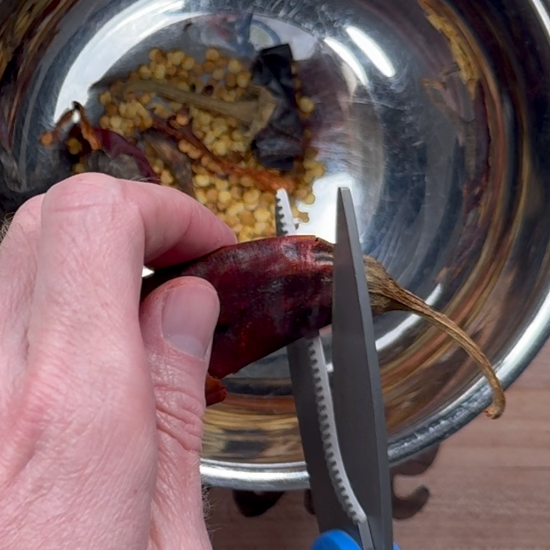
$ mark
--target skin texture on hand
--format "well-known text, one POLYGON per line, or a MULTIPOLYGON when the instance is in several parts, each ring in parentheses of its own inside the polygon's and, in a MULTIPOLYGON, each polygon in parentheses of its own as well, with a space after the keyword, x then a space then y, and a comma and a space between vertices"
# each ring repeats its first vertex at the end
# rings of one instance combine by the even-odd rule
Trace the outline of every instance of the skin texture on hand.
POLYGON ((92 549, 198 550, 211 548, 204 523, 199 468, 204 402, 204 382, 219 305, 215 291, 206 281, 192 278, 177 279, 156 290, 140 305, 142 265, 156 268, 192 259, 234 241, 233 233, 203 206, 175 189, 115 179, 97 174, 82 174, 55 185, 45 194, 29 200, 16 214, 0 248, 0 548, 55 550, 92 549))

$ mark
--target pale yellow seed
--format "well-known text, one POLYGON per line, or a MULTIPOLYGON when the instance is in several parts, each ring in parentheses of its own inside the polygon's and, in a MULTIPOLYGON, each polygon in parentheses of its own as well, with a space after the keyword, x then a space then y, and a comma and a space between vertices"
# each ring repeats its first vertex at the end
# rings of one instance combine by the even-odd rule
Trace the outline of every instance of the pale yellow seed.
POLYGON ((303 180, 306 184, 310 184, 315 180, 315 176, 312 171, 308 171, 304 174, 303 179, 303 180))
POLYGON ((313 102, 309 97, 303 96, 298 101, 298 105, 300 109, 303 113, 308 114, 314 111, 315 107, 314 103, 313 102))
POLYGON ((258 208, 258 209, 254 211, 254 218, 259 222, 266 222, 270 220, 271 218, 271 214, 267 209, 263 208, 258 208))
POLYGON ((221 81, 224 77, 225 72, 224 69, 218 68, 219 69, 215 69, 212 73, 212 78, 217 81, 221 81))
POLYGON ((177 88, 180 90, 188 92, 190 91, 190 87, 188 83, 186 82, 179 82, 176 84, 176 88, 177 88))
POLYGON ((208 202, 214 203, 217 201, 218 197, 218 191, 215 189, 209 189, 206 193, 206 197, 208 202))
POLYGON ((219 138, 224 134, 225 130, 221 127, 217 126, 216 128, 215 126, 211 132, 214 137, 214 138, 218 139, 219 138))
POLYGON ((191 147, 188 153, 187 153, 190 158, 194 160, 198 160, 202 155, 202 151, 193 147, 191 147))
POLYGON ((208 131, 203 139, 203 143, 208 146, 214 143, 217 137, 212 131, 208 131))
POLYGON ((191 167, 191 168, 194 173, 199 174, 208 175, 207 171, 206 170, 203 166, 197 164, 193 164, 191 167))
POLYGON ((223 156, 227 155, 228 149, 226 143, 222 141, 217 141, 212 145, 212 149, 215 154, 219 156, 223 156))
POLYGON ((211 61, 216 61, 220 58, 220 54, 218 50, 214 48, 210 48, 206 50, 205 55, 205 59, 211 61))
POLYGON ((230 190, 231 194, 234 199, 241 199, 242 197, 243 191, 241 187, 239 186, 232 186, 230 190))
POLYGON ((123 133, 128 135, 133 133, 135 129, 135 126, 133 120, 124 119, 121 125, 121 129, 123 133))
POLYGON ((125 118, 126 116, 127 103, 120 103, 118 106, 118 113, 119 113, 121 117, 125 118))
POLYGON ((110 125, 113 130, 119 130, 121 127, 123 120, 121 116, 116 115, 110 118, 110 125))
POLYGON ((207 175, 200 174, 196 176, 194 180, 196 185, 199 187, 207 187, 209 186, 211 182, 211 178, 207 175))
POLYGON ((207 127, 211 124, 212 120, 212 116, 210 113, 204 112, 200 112, 196 119, 197 123, 203 126, 207 127))
POLYGON ((238 216, 244 209, 244 205, 240 202, 239 202, 232 204, 227 210, 227 214, 231 216, 238 216))
POLYGON ((235 234, 236 234, 240 233, 243 229, 243 225, 239 223, 237 223, 231 227, 235 234))
POLYGON ((236 142, 240 142, 243 141, 244 137, 240 131, 236 129, 231 132, 231 139, 236 142))
POLYGON ((158 55, 159 54, 161 53, 159 48, 154 48, 150 50, 149 54, 149 58, 151 61, 155 61, 158 55))
POLYGON ((307 188, 297 188, 294 193, 295 198, 299 200, 301 200, 305 199, 308 195, 309 192, 307 188))
POLYGON ((184 52, 180 50, 175 50, 177 51, 170 52, 168 55, 168 60, 175 65, 180 65, 185 58, 185 54, 184 52))
POLYGON ((246 88, 248 85, 251 78, 251 73, 247 71, 243 72, 242 72, 237 75, 237 85, 241 88, 246 88))
POLYGON ((166 67, 163 65, 157 65, 153 71, 153 75, 155 79, 160 80, 164 79, 166 75, 166 67))
POLYGON ((243 198, 244 202, 248 204, 253 204, 258 202, 260 197, 260 191, 257 189, 250 189, 244 193, 243 198))
POLYGON ((152 72, 149 66, 145 65, 141 65, 138 69, 138 73, 141 79, 146 80, 150 79, 152 75, 152 72))
POLYGON ((73 166, 73 172, 76 174, 84 173, 85 171, 85 165, 81 163, 78 163, 73 166))
POLYGON ((265 233, 269 226, 266 222, 257 222, 254 224, 254 228, 257 234, 261 235, 265 233))
POLYGON ((186 57, 181 64, 182 69, 188 71, 194 68, 195 64, 195 61, 193 57, 186 57))
POLYGON ((178 148, 181 152, 186 153, 188 153, 190 150, 190 144, 185 140, 180 140, 178 143, 178 148))
POLYGON ((312 170, 313 175, 317 178, 322 177, 325 173, 325 168, 323 164, 322 163, 318 163, 316 167, 312 170))
POLYGON ((102 129, 108 129, 110 125, 110 120, 108 116, 104 115, 99 119, 99 124, 102 129))
POLYGON ((100 103, 105 106, 106 104, 111 102, 112 101, 111 92, 109 91, 103 92, 105 93, 100 94, 99 99, 100 103))
POLYGON ((304 199, 304 203, 307 205, 311 205, 314 204, 315 200, 315 195, 312 193, 311 193, 307 195, 308 196, 304 199))
POLYGON ((239 213, 239 218, 242 224, 246 226, 253 226, 255 222, 255 219, 253 213, 249 211, 242 209, 244 210, 239 213))
POLYGON ((160 179, 162 184, 165 185, 171 185, 174 181, 172 174, 166 169, 161 172, 160 179))
POLYGON ((189 124, 189 117, 180 113, 178 113, 176 117, 176 122, 181 126, 185 126, 189 124))
POLYGON ((82 150, 82 145, 79 140, 73 137, 67 140, 67 146, 68 150, 71 155, 78 155, 82 150))
POLYGON ((305 212, 300 212, 298 217, 302 223, 308 223, 310 220, 309 214, 305 212))
POLYGON ((228 68, 229 73, 236 74, 240 73, 242 69, 242 65, 240 61, 236 59, 231 59, 228 64, 227 70, 228 68))
POLYGON ((232 150, 235 152, 243 153, 246 152, 247 148, 245 143, 243 142, 233 142, 232 146, 232 150))
POLYGON ((134 102, 127 104, 126 111, 126 115, 124 115, 128 118, 134 118, 137 114, 137 110, 138 112, 137 106, 135 102, 134 102))
POLYGON ((232 198, 230 192, 226 190, 224 190, 219 192, 218 199, 218 203, 225 205, 226 205, 231 202, 232 198))
POLYGON ((214 182, 215 186, 218 191, 223 191, 228 190, 228 181, 220 178, 214 178, 214 182))
POLYGON ((262 202, 263 202, 270 205, 275 203, 275 197, 273 193, 264 192, 261 196, 262 202))
POLYGON ((154 94, 146 93, 144 94, 142 94, 138 99, 141 105, 144 106, 148 104, 152 99, 154 96, 154 94))

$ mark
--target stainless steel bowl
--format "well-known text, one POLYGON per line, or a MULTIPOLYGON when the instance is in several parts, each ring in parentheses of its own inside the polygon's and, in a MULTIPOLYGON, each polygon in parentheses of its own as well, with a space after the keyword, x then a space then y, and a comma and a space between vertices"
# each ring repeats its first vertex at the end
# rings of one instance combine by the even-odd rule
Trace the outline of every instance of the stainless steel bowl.
MULTIPOLYGON (((200 55, 205 46, 216 46, 248 58, 259 48, 282 42, 290 43, 299 65, 305 90, 316 102, 315 137, 329 171, 315 186, 316 203, 308 208, 312 221, 299 229, 333 240, 335 187, 349 185, 356 202, 364 251, 379 259, 400 283, 458 322, 478 342, 496 366, 506 387, 523 371, 549 335, 550 315, 549 283, 550 199, 546 178, 550 165, 550 4, 543 0, 417 0, 256 0, 54 0, 50 1, 0 0, 0 103, 7 116, 11 141, 24 181, 18 185, 4 173, 0 185, 0 210, 10 211, 28 196, 40 192, 70 172, 61 158, 37 145, 39 137, 77 99, 97 116, 97 93, 106 82, 126 73, 145 60, 149 47, 178 48, 200 55)), ((399 375, 403 383, 386 395, 392 464, 396 464, 451 435, 480 413, 491 397, 487 386, 463 352, 416 317, 396 312, 375 320, 383 377, 399 375)), ((207 412, 202 471, 207 483, 241 489, 282 490, 308 486, 284 353, 276 353, 228 380, 230 399, 207 412)), ((326 353, 330 359, 330 331, 324 333, 326 353)))

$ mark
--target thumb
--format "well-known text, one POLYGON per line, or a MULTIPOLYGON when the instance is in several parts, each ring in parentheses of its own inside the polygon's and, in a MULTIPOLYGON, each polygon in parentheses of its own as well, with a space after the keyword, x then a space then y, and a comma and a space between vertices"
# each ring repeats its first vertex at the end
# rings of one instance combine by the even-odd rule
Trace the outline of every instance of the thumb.
POLYGON ((219 302, 216 290, 206 281, 200 278, 186 277, 173 280, 163 285, 150 294, 141 305, 140 320, 143 340, 149 360, 156 404, 159 443, 157 483, 157 495, 153 502, 153 526, 157 538, 165 540, 166 544, 158 544, 162 548, 208 548, 208 542, 204 522, 199 465, 203 427, 202 419, 205 407, 205 379, 209 361, 213 335, 219 313, 219 302), (182 523, 182 517, 189 520, 182 523))

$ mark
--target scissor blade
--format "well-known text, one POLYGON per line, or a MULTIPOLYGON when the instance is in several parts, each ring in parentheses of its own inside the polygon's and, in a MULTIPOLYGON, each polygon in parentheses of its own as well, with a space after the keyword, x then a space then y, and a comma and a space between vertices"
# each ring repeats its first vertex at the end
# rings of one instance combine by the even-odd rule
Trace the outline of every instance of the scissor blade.
POLYGON ((314 374, 310 366, 310 345, 319 344, 318 352, 322 353, 319 340, 314 339, 309 342, 304 338, 287 347, 293 392, 304 454, 309 477, 309 482, 317 524, 320 532, 336 529, 343 529, 353 534, 354 525, 345 512, 333 487, 331 476, 325 459, 323 437, 319 423, 314 374))
MULTIPOLYGON (((356 495, 368 518, 368 525, 361 525, 359 531, 367 537, 369 530, 375 550, 391 550, 393 545, 391 492, 390 477, 387 450, 387 437, 378 358, 375 343, 372 315, 366 280, 364 264, 350 189, 340 188, 338 194, 337 225, 337 240, 334 250, 334 276, 332 332, 333 358, 333 400, 338 436, 345 466, 356 495)), ((363 540, 365 548, 369 541, 363 540)))
MULTIPOLYGON (((287 347, 287 352, 293 393, 301 438, 309 479, 316 519, 321 532, 337 529, 344 529, 352 532, 354 526, 341 504, 341 499, 334 489, 330 471, 325 459, 325 435, 321 428, 318 404, 319 396, 318 379, 320 374, 319 369, 326 368, 321 339, 318 333, 309 338, 303 338, 287 347)), ((277 235, 291 235, 297 233, 293 222, 288 194, 282 189, 276 192, 275 214, 277 235)), ((330 391, 327 374, 327 391, 330 391)), ((328 414, 333 414, 331 409, 328 414)))

